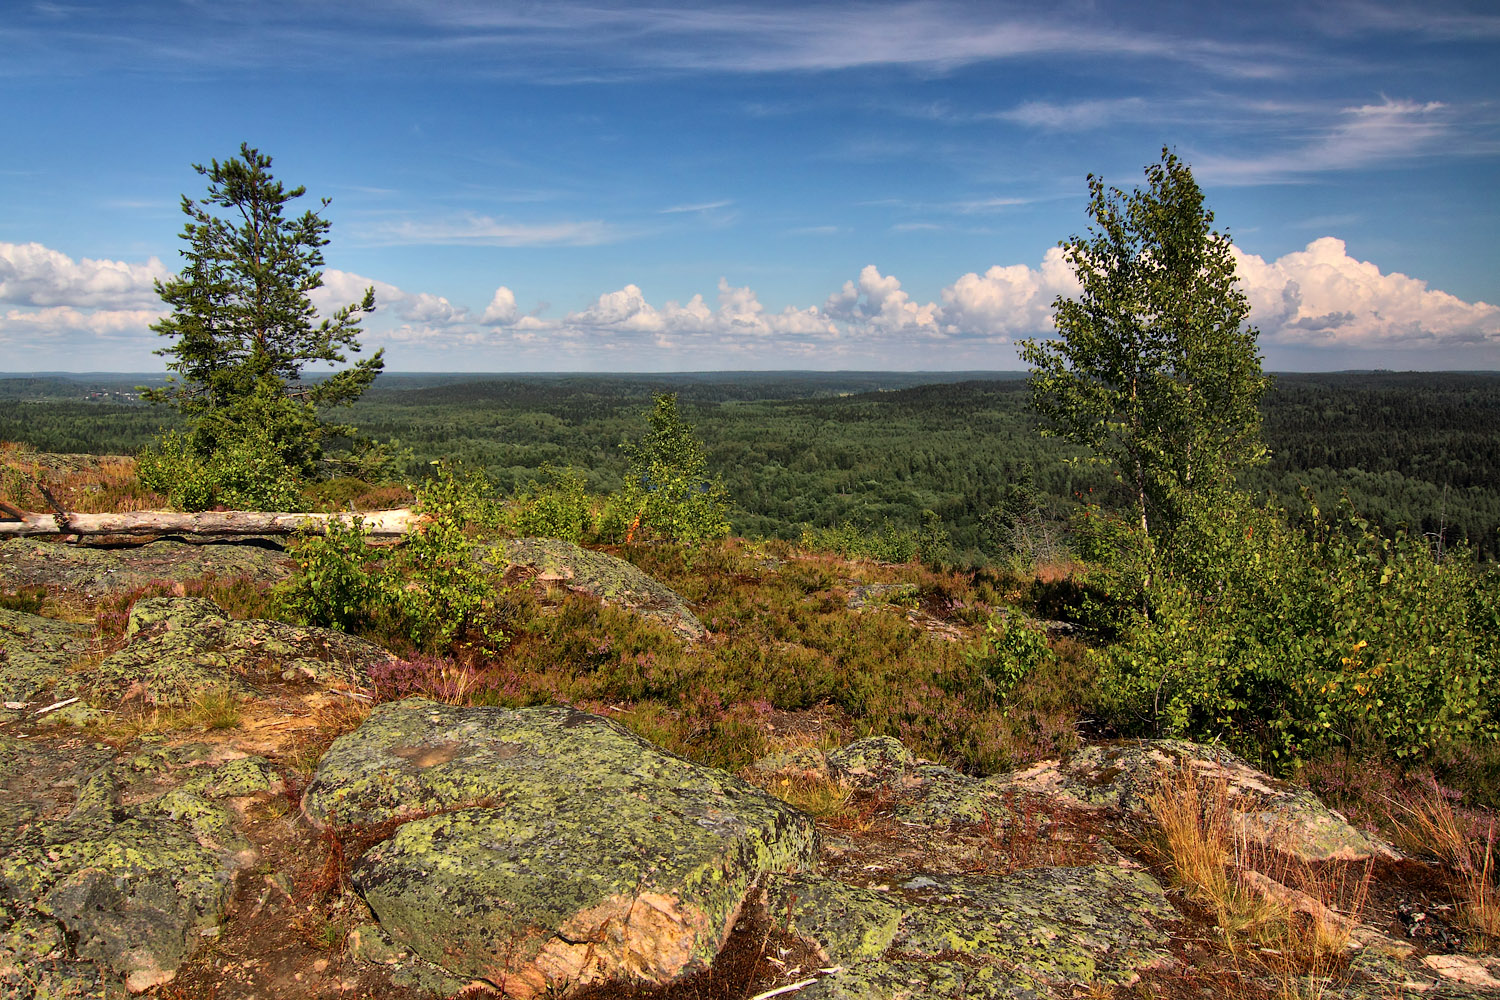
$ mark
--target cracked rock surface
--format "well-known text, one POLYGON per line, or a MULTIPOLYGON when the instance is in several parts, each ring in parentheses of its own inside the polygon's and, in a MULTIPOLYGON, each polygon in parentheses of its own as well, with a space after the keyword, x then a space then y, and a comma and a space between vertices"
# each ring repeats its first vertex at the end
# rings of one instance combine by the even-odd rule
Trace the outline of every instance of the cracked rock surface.
POLYGON ((618 981, 665 983, 710 965, 737 918, 748 889, 765 873, 807 867, 816 860, 817 840, 812 823, 805 815, 730 774, 687 762, 642 740, 608 720, 567 708, 455 708, 417 698, 378 707, 359 729, 337 740, 324 757, 304 799, 304 811, 319 826, 349 831, 395 829, 353 864, 352 880, 390 938, 458 977, 479 978, 521 998, 582 984, 618 981))

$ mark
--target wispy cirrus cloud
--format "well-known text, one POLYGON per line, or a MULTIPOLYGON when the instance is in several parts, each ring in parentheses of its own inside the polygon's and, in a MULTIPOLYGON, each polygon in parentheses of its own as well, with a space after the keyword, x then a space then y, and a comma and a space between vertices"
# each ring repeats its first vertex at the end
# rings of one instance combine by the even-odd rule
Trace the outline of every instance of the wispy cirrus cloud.
POLYGON ((1077 131, 1117 125, 1124 121, 1161 120, 1166 117, 1162 104, 1134 96, 1121 98, 1087 99, 1060 102, 1043 100, 1029 101, 1004 110, 988 113, 984 116, 1021 125, 1055 131, 1077 131))
POLYGON ((676 205, 659 210, 659 214, 676 214, 709 212, 730 207, 734 204, 733 200, 726 199, 709 202, 684 204, 676 205))
POLYGON ((1500 38, 1500 15, 1491 10, 1481 10, 1449 3, 1426 3, 1419 5, 1371 2, 1367 0, 1343 0, 1343 2, 1309 5, 1301 14, 1322 31, 1335 36, 1355 36, 1376 33, 1421 37, 1427 39, 1472 41, 1500 38))
POLYGON ((602 220, 564 220, 534 223, 513 221, 478 215, 470 215, 455 219, 439 219, 427 221, 401 220, 368 226, 354 237, 372 245, 471 245, 509 247, 563 246, 592 246, 619 242, 635 235, 618 225, 602 220))
POLYGON ((1443 102, 1384 98, 1380 103, 1345 107, 1321 133, 1298 147, 1240 157, 1210 154, 1194 157, 1194 171, 1201 179, 1219 184, 1246 185, 1293 181, 1313 173, 1357 169, 1432 155, 1459 155, 1464 151, 1452 141, 1457 134, 1451 108, 1443 102))
MULTIPOLYGON (((109 65, 153 62, 163 69, 295 64, 315 55, 323 63, 345 59, 463 60, 487 73, 567 83, 664 73, 809 73, 887 66, 945 73, 969 65, 1045 56, 1110 57, 1189 64, 1219 76, 1266 78, 1285 74, 1294 57, 1289 46, 1194 36, 1144 19, 1134 24, 1095 15, 1082 19, 1065 5, 1050 11, 999 3, 983 5, 946 0, 865 1, 796 6, 713 3, 676 7, 609 0, 562 0, 544 5, 388 0, 363 5, 357 23, 293 0, 265 0, 253 5, 191 6, 191 12, 175 17, 171 5, 94 10, 89 17, 30 15, 10 28, 17 42, 37 41, 39 31, 69 47, 101 52, 109 65)), ((34 46, 28 64, 40 68, 57 58, 56 46, 34 46)))

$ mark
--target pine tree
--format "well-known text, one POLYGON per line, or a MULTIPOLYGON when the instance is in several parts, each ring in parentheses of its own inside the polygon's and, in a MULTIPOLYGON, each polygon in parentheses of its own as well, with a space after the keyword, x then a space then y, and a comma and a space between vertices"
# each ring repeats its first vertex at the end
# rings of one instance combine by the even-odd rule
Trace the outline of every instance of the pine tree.
POLYGON ((270 174, 271 157, 243 143, 238 157, 193 168, 208 179, 208 195, 200 202, 183 196, 182 209, 189 219, 183 231, 185 268, 175 277, 155 284, 158 294, 173 311, 151 328, 173 342, 155 353, 168 357, 168 386, 142 392, 150 402, 168 404, 190 419, 185 449, 203 461, 234 448, 268 449, 295 477, 313 476, 328 438, 352 435, 352 428, 323 422, 320 411, 356 401, 383 368, 382 350, 320 380, 303 380, 303 367, 310 363, 346 364, 346 351, 359 352, 357 335, 362 317, 375 309, 374 290, 319 322, 309 294, 322 285, 323 254, 331 224, 319 214, 330 202, 325 197, 318 210, 287 218, 285 206, 305 194, 305 187, 287 189, 270 174))

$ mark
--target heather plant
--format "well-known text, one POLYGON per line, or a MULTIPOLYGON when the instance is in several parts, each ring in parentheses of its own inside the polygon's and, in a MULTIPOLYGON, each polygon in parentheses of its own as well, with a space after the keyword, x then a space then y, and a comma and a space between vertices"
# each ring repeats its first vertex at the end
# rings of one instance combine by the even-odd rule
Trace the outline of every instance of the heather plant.
POLYGON ((694 560, 678 546, 641 545, 624 550, 644 569, 692 600, 712 639, 686 645, 661 624, 582 595, 522 596, 524 600, 551 600, 552 607, 527 615, 502 659, 503 673, 474 694, 476 701, 512 705, 559 701, 606 713, 652 741, 699 761, 737 769, 764 751, 766 733, 763 722, 770 712, 812 710, 849 719, 850 734, 889 734, 910 739, 915 751, 977 771, 992 771, 1030 753, 1014 753, 1014 728, 986 693, 984 676, 964 660, 961 644, 925 637, 898 609, 851 613, 838 589, 848 568, 805 556, 771 567, 732 546, 711 546, 694 560))

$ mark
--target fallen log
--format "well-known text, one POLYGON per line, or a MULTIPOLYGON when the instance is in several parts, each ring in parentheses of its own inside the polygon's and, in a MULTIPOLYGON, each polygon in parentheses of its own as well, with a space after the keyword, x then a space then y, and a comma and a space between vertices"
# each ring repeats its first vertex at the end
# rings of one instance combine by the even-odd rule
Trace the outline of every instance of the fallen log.
POLYGON ((22 512, 20 518, 0 518, 0 535, 33 536, 56 535, 156 535, 183 534, 212 536, 279 535, 305 531, 326 534, 328 522, 334 519, 347 526, 357 519, 369 536, 402 536, 422 521, 422 516, 409 508, 390 510, 350 513, 304 513, 237 511, 209 511, 190 513, 167 511, 141 511, 99 514, 72 512, 49 514, 22 512))

